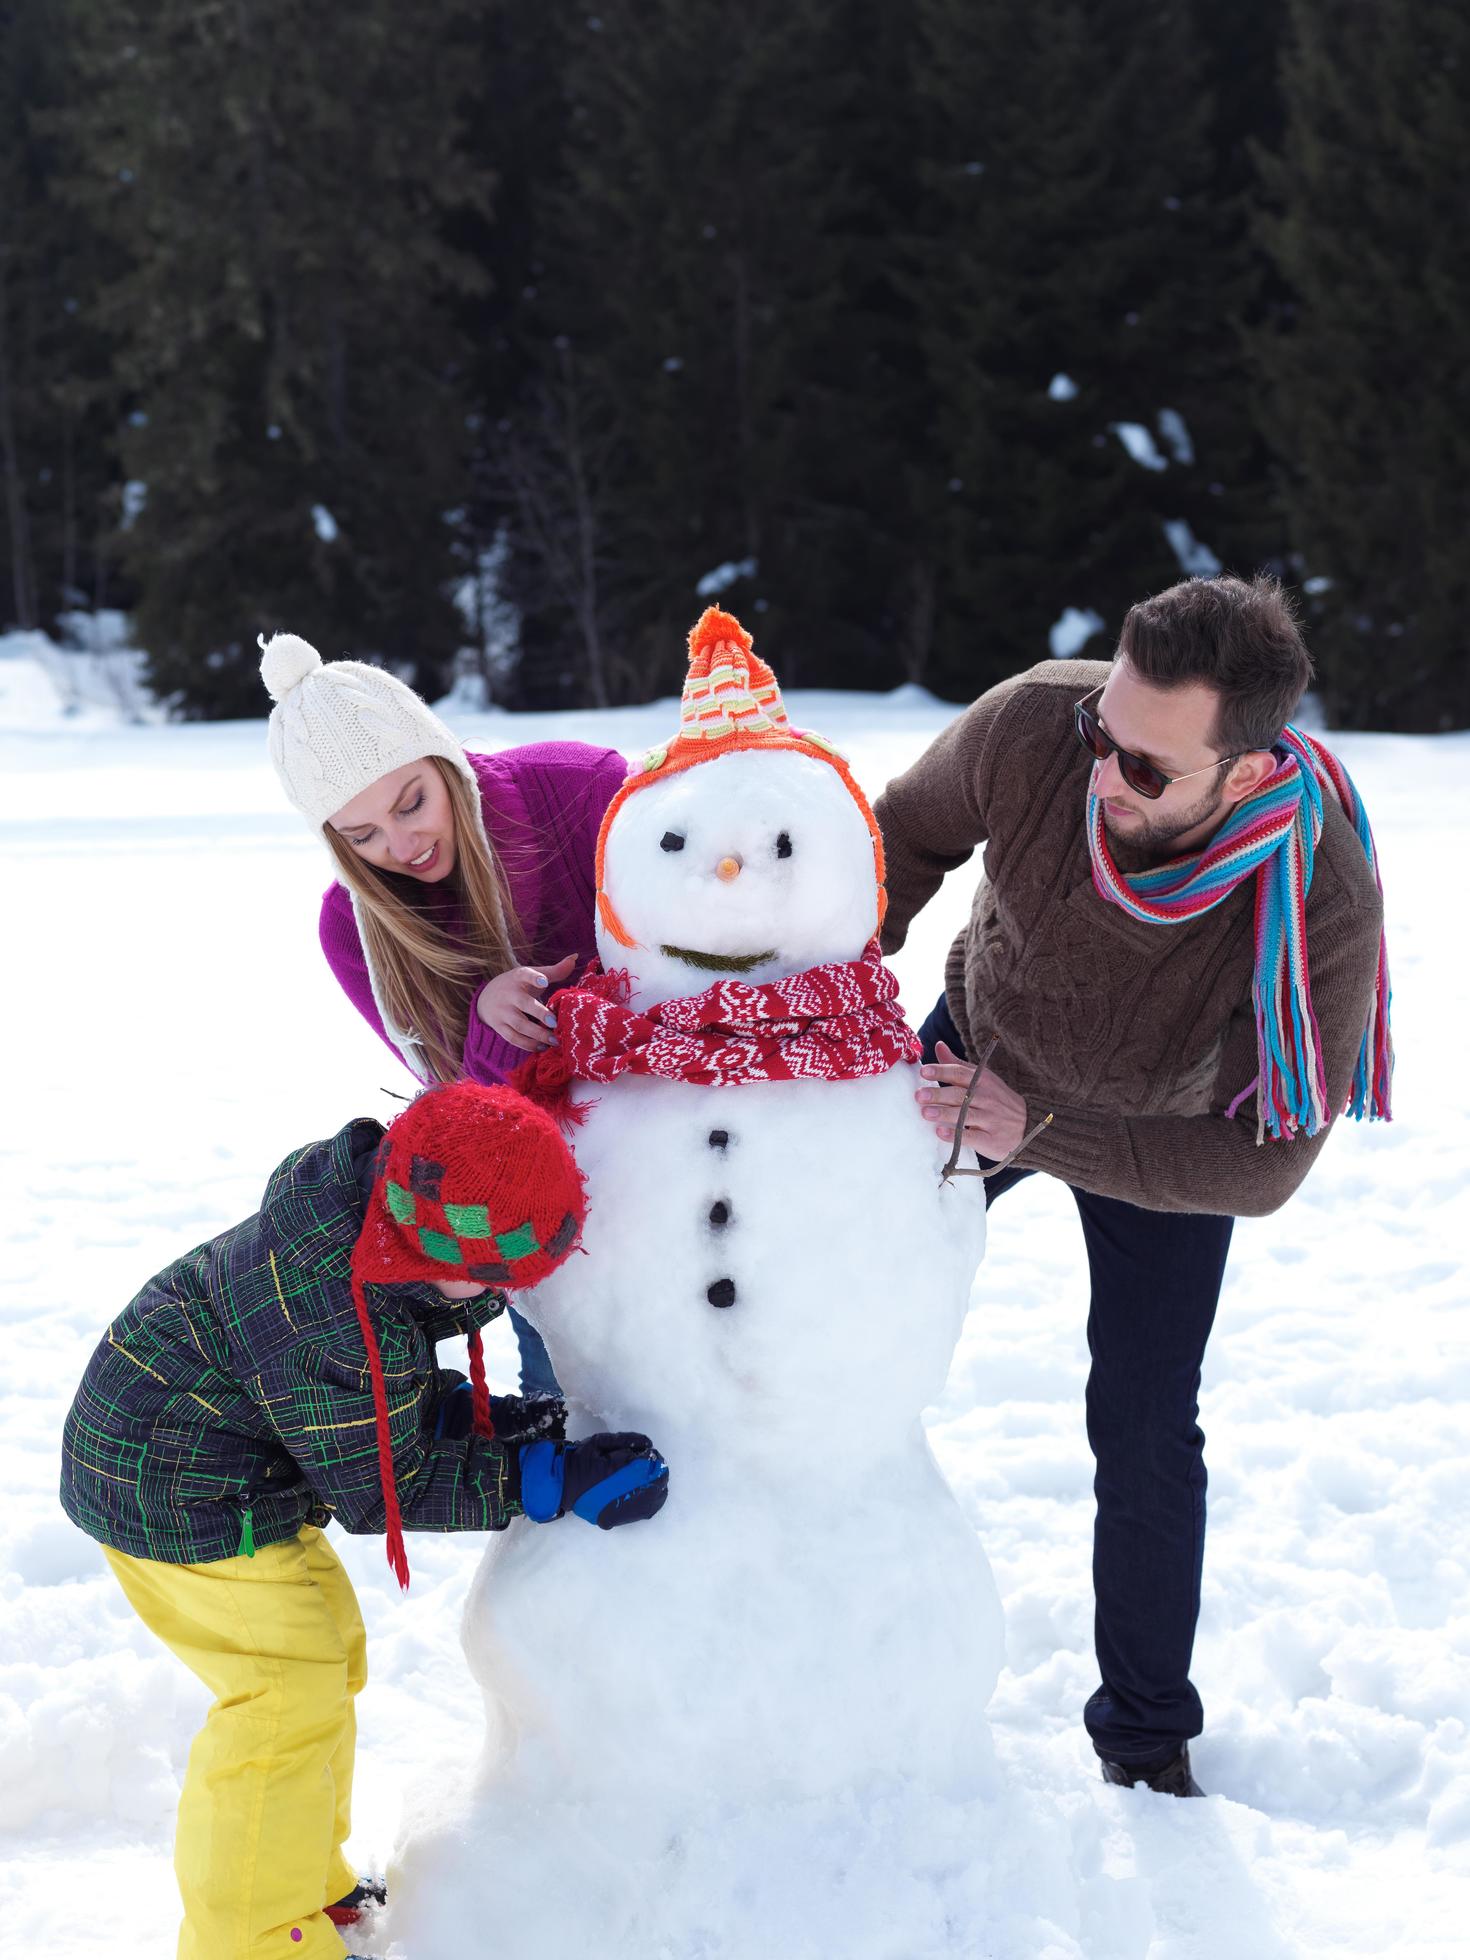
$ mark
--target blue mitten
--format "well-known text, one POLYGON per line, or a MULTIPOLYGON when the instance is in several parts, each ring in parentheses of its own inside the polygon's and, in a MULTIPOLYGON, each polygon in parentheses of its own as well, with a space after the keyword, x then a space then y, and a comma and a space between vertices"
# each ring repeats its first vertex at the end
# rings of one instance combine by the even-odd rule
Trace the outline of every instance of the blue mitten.
POLYGON ((654 1516, 667 1497, 668 1468, 648 1438, 635 1433, 600 1434, 571 1443, 536 1442, 519 1449, 521 1500, 527 1517, 543 1523, 570 1511, 603 1529, 654 1516))

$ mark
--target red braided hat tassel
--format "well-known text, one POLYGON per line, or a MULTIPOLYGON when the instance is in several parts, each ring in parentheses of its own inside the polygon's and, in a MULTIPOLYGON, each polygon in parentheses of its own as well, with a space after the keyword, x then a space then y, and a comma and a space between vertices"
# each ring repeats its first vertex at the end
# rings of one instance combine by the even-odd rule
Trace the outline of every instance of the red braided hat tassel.
POLYGON ((468 1346, 472 1392, 473 1427, 476 1434, 485 1439, 493 1439, 495 1435, 483 1354, 483 1345, 479 1328, 474 1328, 468 1334, 468 1346))
POLYGON ((385 1506, 386 1548, 388 1561, 403 1591, 408 1589, 410 1577, 393 1467, 386 1392, 377 1340, 370 1321, 362 1280, 355 1272, 352 1277, 352 1294, 366 1349, 373 1392, 380 1477, 385 1506))

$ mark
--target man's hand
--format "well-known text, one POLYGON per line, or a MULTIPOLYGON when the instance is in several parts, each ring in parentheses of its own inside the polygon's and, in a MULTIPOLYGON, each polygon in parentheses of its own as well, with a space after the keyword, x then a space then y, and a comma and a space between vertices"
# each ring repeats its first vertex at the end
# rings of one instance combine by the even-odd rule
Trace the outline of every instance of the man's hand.
MULTIPOLYGON (((989 1068, 983 1071, 966 1115, 963 1143, 991 1162, 998 1162, 1019 1147, 1027 1132, 1027 1106, 1024 1098, 1011 1089, 989 1068)), ((942 1040, 936 1047, 937 1061, 922 1067, 923 1086, 915 1095, 924 1116, 935 1124, 939 1137, 947 1142, 953 1140, 955 1124, 974 1070, 972 1064, 958 1057, 942 1040)))
POLYGON ((568 979, 578 957, 574 954, 547 968, 516 967, 488 981, 475 999, 479 1018, 513 1046, 532 1052, 555 1045, 555 1015, 539 996, 548 988, 568 979))

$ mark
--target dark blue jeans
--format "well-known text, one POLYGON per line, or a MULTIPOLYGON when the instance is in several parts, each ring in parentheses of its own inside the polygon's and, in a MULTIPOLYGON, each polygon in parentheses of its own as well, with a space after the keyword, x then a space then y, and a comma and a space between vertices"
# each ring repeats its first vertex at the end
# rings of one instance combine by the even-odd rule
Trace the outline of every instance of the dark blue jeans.
MULTIPOLYGON (((1087 1328, 1091 1365, 1086 1394, 1087 1434, 1096 1464, 1094 1541, 1095 1647, 1102 1682, 1086 1704, 1085 1722, 1099 1756, 1135 1765, 1165 1761, 1203 1728, 1202 1706, 1188 1674, 1199 1608, 1205 1522, 1206 1476, 1197 1401, 1203 1353, 1214 1318, 1234 1223, 1232 1217, 1158 1212, 1070 1187, 1080 1215, 1090 1269, 1091 1299, 1087 1328)), ((963 1047, 943 995, 919 1032, 929 1061, 940 1038, 961 1055, 963 1047)), ((1011 1168, 986 1184, 987 1206, 1030 1172, 1011 1168)))

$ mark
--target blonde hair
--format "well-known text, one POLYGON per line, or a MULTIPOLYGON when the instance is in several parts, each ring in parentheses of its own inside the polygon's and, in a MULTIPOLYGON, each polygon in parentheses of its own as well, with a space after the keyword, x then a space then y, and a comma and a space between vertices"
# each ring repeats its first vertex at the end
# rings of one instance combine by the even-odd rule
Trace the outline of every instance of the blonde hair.
POLYGON ((503 871, 484 837, 477 794, 451 762, 430 755, 448 791, 455 829, 455 862, 446 882, 460 899, 461 929, 455 937, 413 905, 402 883, 364 860, 329 823, 322 830, 343 882, 353 894, 365 952, 381 1005, 398 1030, 420 1044, 432 1081, 458 1081, 473 997, 482 982, 519 964, 520 933, 503 871))

